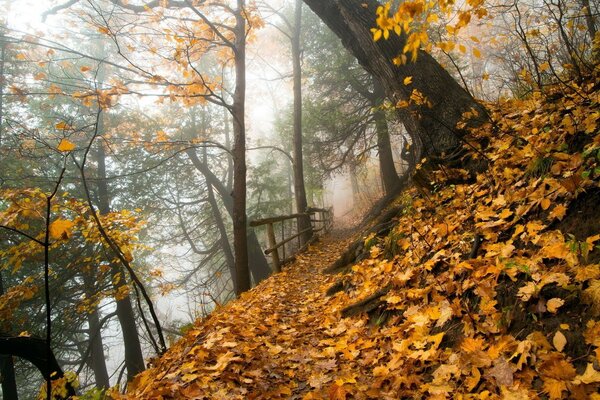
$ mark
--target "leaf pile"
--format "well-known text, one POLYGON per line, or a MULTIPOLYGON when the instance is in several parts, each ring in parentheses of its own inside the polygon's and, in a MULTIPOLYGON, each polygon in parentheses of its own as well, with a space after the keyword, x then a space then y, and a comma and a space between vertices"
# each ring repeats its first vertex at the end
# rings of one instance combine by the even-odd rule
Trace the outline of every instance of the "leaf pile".
POLYGON ((324 293, 340 278, 322 273, 347 243, 328 241, 299 258, 297 263, 201 321, 150 369, 137 377, 125 399, 279 399, 396 399, 400 398, 463 399, 599 399, 600 379, 600 212, 600 151, 599 110, 600 94, 594 84, 572 85, 570 89, 544 95, 536 94, 525 100, 511 100, 490 107, 493 122, 471 133, 471 157, 486 157, 489 168, 472 180, 465 170, 443 168, 432 174, 433 191, 410 189, 396 200, 403 205, 394 228, 384 237, 369 236, 364 240, 369 256, 353 266, 341 280, 343 290, 330 297, 324 293))

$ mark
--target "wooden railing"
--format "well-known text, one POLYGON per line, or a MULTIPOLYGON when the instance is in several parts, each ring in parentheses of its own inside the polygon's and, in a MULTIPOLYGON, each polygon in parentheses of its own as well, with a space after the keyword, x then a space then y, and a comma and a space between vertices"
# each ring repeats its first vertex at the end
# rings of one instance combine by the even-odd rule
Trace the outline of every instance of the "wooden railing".
POLYGON ((267 255, 271 255, 274 272, 280 272, 282 265, 294 258, 297 253, 302 251, 321 234, 330 230, 333 225, 333 212, 332 208, 315 208, 311 207, 304 213, 299 213, 288 215, 254 220, 250 222, 250 227, 257 227, 266 225, 267 240, 269 247, 263 252, 267 255), (295 227, 297 232, 298 222, 299 218, 308 216, 310 217, 311 227, 295 233, 290 232, 291 236, 286 237, 286 223, 289 221, 290 228, 294 220, 296 221, 295 227), (290 256, 286 258, 286 246, 292 243, 294 239, 298 240, 297 246, 290 252, 290 256), (301 237, 310 231, 313 234, 307 242, 301 245, 301 237), (276 228, 279 228, 280 236, 279 242, 277 241, 276 228))

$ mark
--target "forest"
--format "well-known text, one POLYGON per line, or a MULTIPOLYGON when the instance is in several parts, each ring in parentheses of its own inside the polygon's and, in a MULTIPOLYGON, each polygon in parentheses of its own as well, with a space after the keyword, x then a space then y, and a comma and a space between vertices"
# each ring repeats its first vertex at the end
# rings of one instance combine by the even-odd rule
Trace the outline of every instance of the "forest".
POLYGON ((0 398, 8 400, 249 399, 600 399, 600 1, 587 0, 1 0, 0 11, 0 398))

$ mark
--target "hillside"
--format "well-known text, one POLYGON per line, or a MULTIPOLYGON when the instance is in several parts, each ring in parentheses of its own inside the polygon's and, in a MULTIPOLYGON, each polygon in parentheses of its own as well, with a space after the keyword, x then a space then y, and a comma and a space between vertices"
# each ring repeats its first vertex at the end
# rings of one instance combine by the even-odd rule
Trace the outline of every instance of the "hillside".
POLYGON ((442 168, 427 175, 432 185, 408 188, 392 204, 394 226, 383 234, 360 237, 365 257, 333 274, 325 272, 354 240, 325 238, 286 269, 199 322, 161 358, 134 380, 126 396, 112 395, 130 399, 389 399, 408 398, 600 399, 600 223, 600 129, 600 92, 595 80, 578 86, 574 83, 546 95, 536 94, 525 100, 511 100, 489 106, 493 122, 471 133, 467 147, 471 158, 487 161, 489 168, 475 177, 460 169, 442 168))

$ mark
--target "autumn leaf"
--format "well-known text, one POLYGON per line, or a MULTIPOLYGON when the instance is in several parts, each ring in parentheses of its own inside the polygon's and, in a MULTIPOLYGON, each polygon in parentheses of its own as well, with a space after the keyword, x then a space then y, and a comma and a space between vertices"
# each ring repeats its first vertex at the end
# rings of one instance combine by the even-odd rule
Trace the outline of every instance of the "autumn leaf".
POLYGON ((345 390, 342 385, 341 387, 335 383, 330 386, 329 391, 329 399, 332 400, 345 400, 347 395, 345 390))
POLYGON ((585 372, 581 375, 576 376, 573 380, 573 383, 577 384, 581 384, 581 383, 585 384, 598 383, 600 382, 600 371, 597 371, 593 363, 588 363, 585 372))
POLYGON ((550 399, 555 400, 562 398, 562 392, 567 390, 566 382, 564 381, 550 378, 544 379, 543 387, 544 391, 548 394, 550 399))
POLYGON ((546 304, 547 310, 552 313, 556 313, 560 307, 564 304, 564 300, 557 298, 553 298, 549 300, 548 300, 546 304))
POLYGON ((68 152, 74 150, 76 146, 75 145, 75 144, 68 140, 63 138, 57 147, 58 150, 62 152, 68 152))
POLYGON ((68 130, 73 128, 70 125, 63 121, 61 121, 55 125, 55 128, 61 130, 68 130))
POLYGON ((550 207, 551 203, 550 199, 546 198, 542 199, 540 204, 542 209, 545 210, 546 210, 550 207))
POLYGON ((562 351, 567 343, 567 340, 563 333, 559 331, 557 331, 554 336, 552 342, 557 351, 562 352, 562 351))
POLYGON ((57 219, 50 224, 49 228, 50 236, 54 239, 68 239, 71 235, 71 231, 74 225, 73 221, 62 219, 57 219))
POLYGON ((412 82, 413 77, 411 76, 409 76, 404 78, 403 83, 405 85, 410 85, 412 82))

